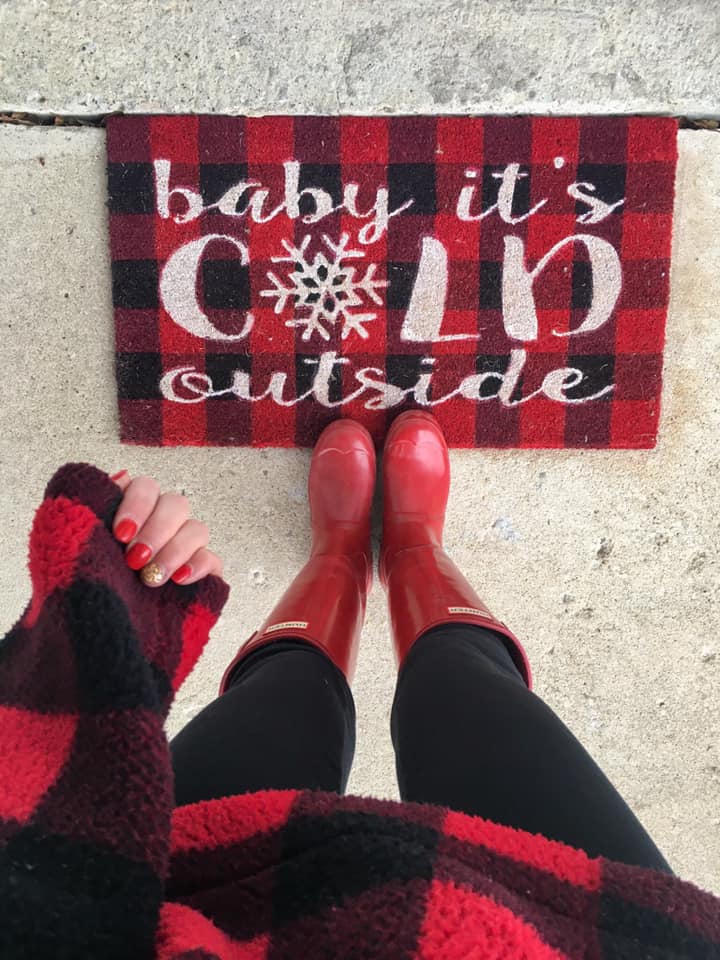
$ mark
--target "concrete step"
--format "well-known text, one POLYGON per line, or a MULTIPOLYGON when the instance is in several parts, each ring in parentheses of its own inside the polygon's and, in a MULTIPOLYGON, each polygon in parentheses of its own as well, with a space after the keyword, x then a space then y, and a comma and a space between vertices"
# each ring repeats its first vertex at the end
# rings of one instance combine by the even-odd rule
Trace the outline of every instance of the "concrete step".
POLYGON ((714 0, 685 2, 616 0, 603 4, 590 0, 368 0, 356 4, 340 0, 266 0, 258 4, 235 4, 219 0, 125 0, 121 3, 91 0, 5 0, 0 5, 0 108, 41 112, 92 114, 122 109, 129 112, 304 113, 487 113, 652 113, 709 116, 718 113, 720 21, 714 0))

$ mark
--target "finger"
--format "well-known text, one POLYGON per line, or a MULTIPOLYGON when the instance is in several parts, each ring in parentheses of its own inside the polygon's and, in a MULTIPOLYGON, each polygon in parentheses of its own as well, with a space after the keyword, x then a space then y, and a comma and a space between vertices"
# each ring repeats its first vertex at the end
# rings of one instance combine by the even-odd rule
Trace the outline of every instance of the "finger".
POLYGON ((206 525, 195 519, 188 519, 161 550, 154 556, 151 562, 154 566, 152 582, 143 581, 149 586, 161 586, 197 553, 209 543, 209 530, 206 525))
MULTIPOLYGON (((210 574, 216 575, 222 577, 224 570, 224 563, 222 559, 211 551, 205 548, 201 548, 186 561, 187 566, 189 567, 191 572, 187 577, 182 579, 181 585, 184 586, 195 582, 210 574)), ((175 572, 181 573, 182 569, 175 572)))
POLYGON ((151 515, 160 496, 160 487, 158 482, 152 478, 145 476, 141 476, 134 479, 126 486, 124 495, 113 522, 113 531, 118 540, 124 543, 129 543, 135 536, 151 515))
POLYGON ((150 515, 138 531, 134 539, 128 546, 126 560, 131 569, 137 570, 151 562, 158 553, 178 532, 190 516, 190 505, 186 496, 173 492, 167 492, 159 497, 150 515))
POLYGON ((124 492, 131 482, 131 477, 125 469, 109 477, 124 492))

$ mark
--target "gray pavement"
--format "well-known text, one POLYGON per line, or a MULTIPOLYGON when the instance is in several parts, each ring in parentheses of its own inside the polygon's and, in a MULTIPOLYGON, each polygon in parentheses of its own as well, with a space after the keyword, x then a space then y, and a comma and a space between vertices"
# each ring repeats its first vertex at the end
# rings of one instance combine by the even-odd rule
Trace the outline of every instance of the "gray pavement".
MULTIPOLYGON (((716 317, 720 293, 720 133, 681 131, 663 408, 658 446, 653 451, 455 451, 446 545, 484 600, 525 642, 536 676, 536 690, 565 720, 618 786, 680 875, 720 894, 720 748, 717 494, 720 481, 720 326, 716 317)), ((4 0, 0 7, 0 108, 88 115, 112 110, 277 113, 481 112, 718 114, 720 64, 716 7, 709 2, 532 2, 476 3, 415 0, 229 3, 4 0)), ((310 451, 225 448, 141 448, 119 444, 114 375, 103 130, 0 126, 0 355, 2 359, 0 538, 4 559, 0 588, 0 632, 9 629, 28 599, 27 533, 47 479, 62 462, 79 459, 158 477, 164 489, 184 490, 212 531, 211 546, 224 557, 232 596, 200 662, 178 698, 167 725, 172 734, 214 696, 221 671, 238 646, 256 628, 304 561, 309 543, 305 485, 310 451)), ((358 707, 358 749, 350 790, 380 796, 396 796, 388 719, 394 681, 383 594, 377 585, 370 599, 355 690, 358 707)))
POLYGON ((455 112, 464 113, 662 113, 710 116, 720 112, 720 20, 714 0, 608 0, 381 0, 266 0, 255 4, 212 0, 6 0, 0 6, 0 105, 33 112, 100 113, 120 109, 130 112, 303 113, 455 112))

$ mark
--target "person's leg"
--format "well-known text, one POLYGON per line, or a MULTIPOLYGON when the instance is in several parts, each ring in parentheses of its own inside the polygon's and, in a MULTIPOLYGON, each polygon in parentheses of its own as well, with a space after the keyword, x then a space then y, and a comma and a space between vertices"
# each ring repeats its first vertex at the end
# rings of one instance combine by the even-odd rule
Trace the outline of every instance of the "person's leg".
POLYGON ((230 678, 225 692, 195 716, 170 744, 175 780, 175 805, 266 789, 316 789, 343 793, 346 787, 355 748, 355 709, 350 689, 342 672, 323 652, 301 640, 285 639, 257 649, 240 662, 230 678))
POLYGON ((370 514, 376 475, 375 445, 368 431, 353 421, 340 419, 325 427, 313 450, 308 481, 308 495, 312 525, 312 542, 309 558, 259 627, 234 655, 220 682, 220 696, 192 720, 171 743, 177 804, 265 789, 317 789, 340 792, 345 789, 354 751, 355 714, 350 690, 372 576, 370 514))
POLYGON ((450 486, 450 457, 440 424, 429 413, 413 410, 399 415, 386 437, 383 467, 384 512, 379 574, 387 594, 393 645, 400 671, 391 721, 400 790, 404 800, 439 804, 582 848, 589 854, 668 871, 668 865, 627 805, 574 736, 532 690, 532 672, 523 646, 507 625, 492 614, 443 547, 444 521, 450 486))
POLYGON ((411 647, 400 671, 392 714, 392 732, 401 797, 405 800, 437 804, 563 842, 589 853, 629 864, 673 872, 630 808, 573 734, 541 699, 529 690, 500 635, 478 626, 454 623, 438 626, 425 632, 411 647))

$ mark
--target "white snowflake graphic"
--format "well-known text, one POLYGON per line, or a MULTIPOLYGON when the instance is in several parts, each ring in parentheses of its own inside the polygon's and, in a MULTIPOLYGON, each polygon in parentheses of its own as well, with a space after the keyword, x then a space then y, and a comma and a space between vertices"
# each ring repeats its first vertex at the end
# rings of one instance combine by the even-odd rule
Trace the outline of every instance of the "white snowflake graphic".
POLYGON ((377 264, 368 264, 363 275, 355 277, 359 267, 342 263, 349 259, 365 258, 365 251, 348 249, 349 234, 342 234, 337 245, 325 234, 321 238, 332 255, 330 260, 320 251, 311 262, 305 254, 312 237, 305 235, 298 248, 286 240, 281 243, 289 255, 271 258, 273 263, 293 263, 285 280, 281 280, 270 270, 267 275, 274 288, 261 291, 260 296, 277 298, 273 312, 280 314, 289 300, 294 299, 296 311, 303 310, 308 314, 286 322, 287 327, 305 327, 302 339, 307 342, 316 331, 324 340, 330 340, 330 330, 340 319, 343 323, 341 336, 344 341, 353 331, 368 340, 369 334, 363 325, 377 318, 376 312, 351 312, 354 308, 363 306, 366 298, 380 306, 383 301, 377 290, 387 286, 389 282, 375 279, 377 264))

